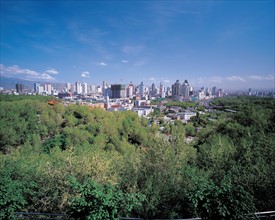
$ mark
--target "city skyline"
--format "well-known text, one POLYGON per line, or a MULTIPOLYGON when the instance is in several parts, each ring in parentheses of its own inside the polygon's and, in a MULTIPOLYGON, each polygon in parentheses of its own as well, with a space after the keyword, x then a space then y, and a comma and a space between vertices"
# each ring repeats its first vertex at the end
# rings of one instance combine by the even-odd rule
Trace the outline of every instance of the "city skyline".
POLYGON ((54 1, 1 1, 1 77, 15 77, 28 80, 65 83, 67 82, 84 81, 91 84, 100 84, 104 80, 113 84, 118 83, 127 84, 131 81, 138 83, 143 82, 148 85, 161 82, 166 86, 170 86, 177 80, 183 81, 187 79, 196 89, 201 86, 210 87, 215 86, 227 89, 240 89, 253 88, 258 89, 274 87, 274 1, 235 1, 231 2, 221 1, 168 1, 112 1, 54 1))

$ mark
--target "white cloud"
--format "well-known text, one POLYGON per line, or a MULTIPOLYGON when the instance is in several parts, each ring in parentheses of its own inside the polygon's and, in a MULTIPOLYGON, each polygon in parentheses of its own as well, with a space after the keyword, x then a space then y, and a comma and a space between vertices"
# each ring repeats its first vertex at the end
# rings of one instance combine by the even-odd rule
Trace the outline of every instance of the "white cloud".
POLYGON ((128 61, 126 60, 122 60, 122 63, 128 63, 128 61))
POLYGON ((88 78, 90 77, 90 73, 87 71, 85 71, 81 73, 81 77, 88 78))
POLYGON ((215 76, 211 77, 207 80, 211 83, 222 83, 224 81, 223 77, 215 76))
POLYGON ((230 76, 225 78, 230 81, 238 81, 245 82, 246 81, 243 77, 237 76, 230 76))
POLYGON ((223 83, 225 79, 223 77, 217 76, 210 76, 208 77, 201 77, 190 79, 191 84, 193 84, 197 86, 209 86, 215 84, 219 84, 223 83))
POLYGON ((96 65, 104 66, 107 66, 107 64, 103 62, 101 62, 96 65))
POLYGON ((2 76, 9 77, 17 77, 29 80, 49 80, 51 81, 56 79, 48 74, 53 74, 57 72, 57 73, 59 72, 54 69, 46 70, 45 72, 41 73, 38 72, 33 70, 21 68, 17 65, 15 65, 7 67, 2 64, 0 64, 0 71, 2 76))
POLYGON ((250 75, 249 78, 257 80, 274 80, 274 75, 268 74, 270 75, 265 76, 255 75, 250 75))
POLYGON ((192 78, 190 81, 194 81, 195 83, 199 85, 203 85, 206 81, 207 79, 204 77, 200 77, 193 80, 192 78))
POLYGON ((241 89, 245 88, 249 86, 249 88, 272 88, 273 84, 274 76, 271 74, 267 75, 242 75, 220 76, 217 75, 215 76, 192 78, 190 79, 191 85, 195 87, 199 87, 201 86, 208 87, 217 86, 221 88, 228 89, 241 89))
POLYGON ((45 73, 50 74, 55 74, 53 75, 58 74, 60 73, 56 70, 57 69, 52 68, 53 69, 49 69, 45 71, 45 73))
POLYGON ((155 81, 157 80, 153 77, 149 78, 150 81, 155 81))
POLYGON ((54 77, 53 79, 53 77, 46 73, 42 73, 41 75, 35 76, 29 77, 31 76, 27 76, 25 77, 31 80, 37 79, 38 80, 47 80, 51 81, 55 79, 54 77))
POLYGON ((165 83, 170 83, 171 81, 166 79, 162 81, 165 83))

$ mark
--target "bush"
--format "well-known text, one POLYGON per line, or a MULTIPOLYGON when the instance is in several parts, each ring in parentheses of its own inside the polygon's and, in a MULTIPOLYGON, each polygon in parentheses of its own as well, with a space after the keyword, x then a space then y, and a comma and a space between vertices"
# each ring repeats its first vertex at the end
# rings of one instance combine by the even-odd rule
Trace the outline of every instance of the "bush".
POLYGON ((17 176, 15 173, 15 167, 10 164, 6 164, 6 166, 0 168, 0 180, 1 178, 0 185, 0 219, 16 219, 15 212, 22 210, 22 209, 27 203, 26 199, 25 198, 25 194, 29 192, 29 188, 32 184, 28 184, 24 181, 21 181, 17 176))
POLYGON ((91 219, 95 220, 108 219, 119 219, 119 216, 123 215, 126 216, 130 214, 133 208, 136 208, 140 206, 140 202, 143 200, 143 196, 139 194, 125 193, 121 191, 110 185, 102 185, 91 179, 86 179, 83 184, 79 183, 74 177, 69 177, 69 183, 75 195, 71 199, 69 207, 71 216, 75 219, 91 219))

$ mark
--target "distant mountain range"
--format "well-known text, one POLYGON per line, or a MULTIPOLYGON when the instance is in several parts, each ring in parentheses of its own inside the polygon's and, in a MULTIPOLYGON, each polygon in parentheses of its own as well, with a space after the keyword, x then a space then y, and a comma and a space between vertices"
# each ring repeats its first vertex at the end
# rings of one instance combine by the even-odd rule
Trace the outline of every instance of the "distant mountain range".
MULTIPOLYGON (((24 89, 29 90, 33 90, 35 82, 17 78, 10 78, 1 76, 0 81, 0 87, 1 87, 5 89, 13 89, 17 88, 14 86, 17 84, 22 84, 24 85, 24 89)), ((63 89, 65 86, 65 84, 63 83, 49 83, 52 84, 54 89, 63 89)), ((48 82, 41 82, 43 84, 48 82)))
POLYGON ((33 88, 34 81, 33 83, 33 81, 23 80, 25 79, 13 78, 9 78, 1 76, 0 83, 0 87, 3 87, 5 89, 15 89, 15 86, 17 83, 25 85, 24 86, 24 88, 28 90, 33 88))

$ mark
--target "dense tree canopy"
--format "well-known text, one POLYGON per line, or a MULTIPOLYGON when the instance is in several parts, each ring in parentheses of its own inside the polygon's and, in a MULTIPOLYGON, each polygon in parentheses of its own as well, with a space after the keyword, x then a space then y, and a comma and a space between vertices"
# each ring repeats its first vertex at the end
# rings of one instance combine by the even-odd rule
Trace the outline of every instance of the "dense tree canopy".
MULTIPOLYGON (((221 110, 215 110, 196 117, 186 125, 177 120, 174 124, 163 124, 165 130, 160 130, 158 126, 148 122, 146 118, 139 118, 135 112, 111 112, 74 105, 66 106, 60 103, 49 105, 50 97, 36 96, 1 96, 0 111, 0 219, 14 218, 14 212, 19 211, 57 213, 63 213, 77 218, 98 219, 116 219, 122 216, 151 218, 176 218, 199 217, 211 219, 244 219, 249 212, 275 210, 275 99, 244 97, 235 97, 215 99, 211 102, 212 106, 222 106, 221 110), (194 136, 194 141, 187 143, 186 136, 194 136)), ((175 102, 167 105, 175 106, 175 102)), ((184 108, 187 104, 179 104, 184 108)))

